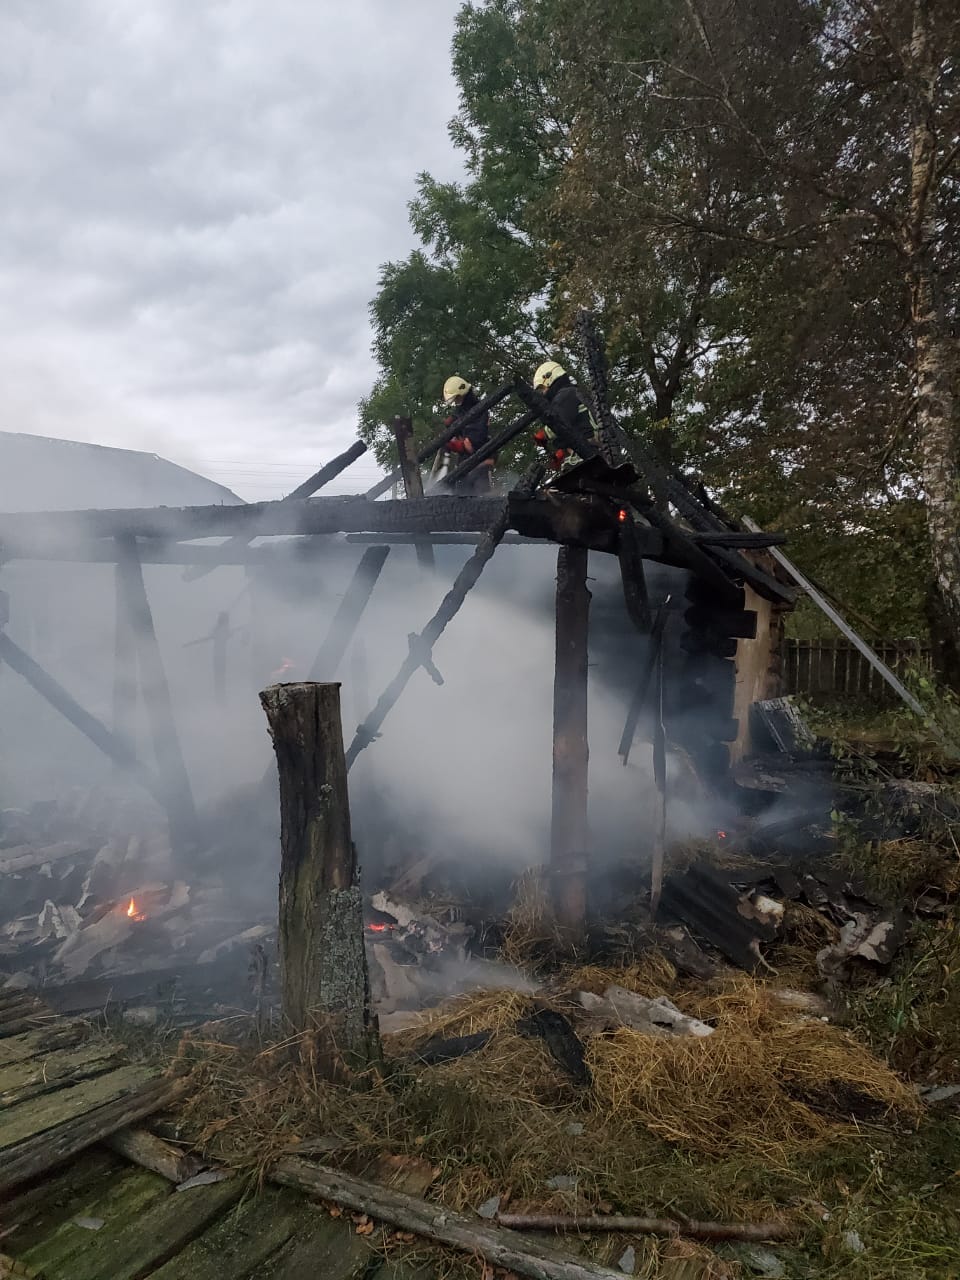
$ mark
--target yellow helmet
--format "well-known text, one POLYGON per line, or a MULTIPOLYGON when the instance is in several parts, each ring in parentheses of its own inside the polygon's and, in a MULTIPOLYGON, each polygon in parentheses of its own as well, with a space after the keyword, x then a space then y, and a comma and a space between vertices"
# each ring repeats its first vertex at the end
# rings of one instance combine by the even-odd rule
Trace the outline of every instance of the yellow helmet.
POLYGON ((471 384, 459 375, 454 374, 445 381, 443 388, 443 404, 451 404, 457 397, 466 395, 472 389, 471 384))
POLYGON ((566 371, 560 364, 554 361, 547 361, 539 366, 534 375, 534 386, 537 391, 546 392, 555 380, 565 375, 566 371))

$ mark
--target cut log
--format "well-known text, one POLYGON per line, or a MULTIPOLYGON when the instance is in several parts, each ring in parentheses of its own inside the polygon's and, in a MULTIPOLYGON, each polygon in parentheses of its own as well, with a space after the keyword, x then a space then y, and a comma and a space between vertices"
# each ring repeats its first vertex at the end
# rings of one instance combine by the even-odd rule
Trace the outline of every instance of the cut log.
POLYGON ((587 586, 588 551, 564 546, 557 555, 555 670, 553 710, 553 751, 550 877, 553 911, 557 926, 569 945, 575 945, 583 936, 587 908, 588 835, 587 804, 588 757, 587 718, 588 646, 590 593, 587 586))
POLYGON ((283 1013, 294 1032, 316 1031, 316 1060, 323 1074, 333 1077, 344 1067, 363 1068, 380 1055, 376 1022, 371 1010, 357 862, 351 836, 338 684, 303 683, 271 686, 260 694, 278 761, 281 817, 281 855, 279 932, 283 1013))
POLYGON ((106 1139, 106 1146, 132 1163, 156 1173, 174 1183, 181 1183, 192 1177, 202 1168, 204 1163, 200 1158, 172 1145, 145 1128, 131 1127, 119 1131, 106 1139))
POLYGON ((496 1222, 513 1230, 549 1230, 585 1233, 596 1232, 622 1232, 671 1236, 681 1236, 708 1241, 732 1240, 758 1242, 774 1242, 787 1240, 796 1236, 796 1229, 787 1223, 777 1220, 754 1223, 733 1223, 662 1219, 621 1215, 593 1215, 577 1217, 545 1213, 513 1214, 497 1214, 496 1222))
POLYGON ((273 1181, 369 1215, 374 1218, 481 1258, 488 1263, 536 1280, 622 1280, 622 1273, 589 1261, 564 1255, 547 1245, 532 1241, 501 1227, 483 1223, 421 1199, 296 1158, 286 1158, 279 1161, 270 1174, 273 1181))
POLYGON ((151 1081, 91 1110, 81 1112, 50 1130, 35 1134, 5 1149, 0 1164, 0 1196, 21 1183, 38 1176, 117 1131, 171 1104, 186 1092, 188 1085, 184 1079, 159 1078, 151 1081))

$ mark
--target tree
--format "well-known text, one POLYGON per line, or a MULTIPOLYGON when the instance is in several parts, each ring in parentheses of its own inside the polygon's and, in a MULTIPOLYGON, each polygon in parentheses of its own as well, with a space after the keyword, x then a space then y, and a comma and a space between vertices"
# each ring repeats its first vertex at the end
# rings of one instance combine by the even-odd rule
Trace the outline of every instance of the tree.
POLYGON ((659 25, 641 6, 595 2, 579 7, 580 25, 562 48, 578 103, 574 156, 563 177, 562 196, 570 222, 565 231, 581 279, 634 281, 623 308, 636 311, 645 292, 642 265, 656 253, 684 248, 693 262, 718 267, 710 305, 699 314, 704 353, 686 368, 688 409, 673 427, 708 473, 757 507, 777 504, 781 520, 815 504, 817 522, 834 538, 870 524, 872 514, 922 499, 933 573, 954 636, 960 634, 956 372, 955 297, 957 224, 943 215, 957 203, 957 16, 946 0, 678 0, 659 9, 659 25), (595 239, 581 233, 602 208, 605 232, 595 239))

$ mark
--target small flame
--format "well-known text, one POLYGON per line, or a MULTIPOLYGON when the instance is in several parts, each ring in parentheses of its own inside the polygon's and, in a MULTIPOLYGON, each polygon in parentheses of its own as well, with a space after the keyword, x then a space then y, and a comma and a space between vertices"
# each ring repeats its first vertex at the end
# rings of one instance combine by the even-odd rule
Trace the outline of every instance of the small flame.
POLYGON ((295 669, 296 665, 294 661, 286 657, 281 659, 281 665, 274 671, 270 673, 270 679, 278 679, 295 669))
POLYGON ((127 917, 137 922, 143 921, 146 914, 138 909, 134 897, 131 897, 126 912, 127 917))
POLYGON ((395 926, 385 923, 373 922, 368 924, 367 928, 373 932, 381 933, 393 928, 395 926))
POLYGON ((719 840, 723 841, 727 839, 727 832, 723 830, 717 830, 717 836, 719 840))
POLYGON ((618 514, 618 518, 621 523, 626 523, 628 517, 628 513, 626 508, 620 508, 618 514))

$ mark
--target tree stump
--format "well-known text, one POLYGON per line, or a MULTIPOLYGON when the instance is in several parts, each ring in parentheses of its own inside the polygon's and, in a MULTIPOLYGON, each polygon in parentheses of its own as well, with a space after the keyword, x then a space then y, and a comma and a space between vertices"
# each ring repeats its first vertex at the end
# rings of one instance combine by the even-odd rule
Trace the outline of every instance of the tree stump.
POLYGON ((362 1069, 379 1055, 379 1038, 371 1007, 356 856, 352 843, 341 721, 339 683, 301 683, 274 685, 260 693, 278 762, 281 815, 281 853, 279 929, 283 1014, 294 1032, 314 1032, 316 1066, 331 1079, 350 1069, 362 1069))

